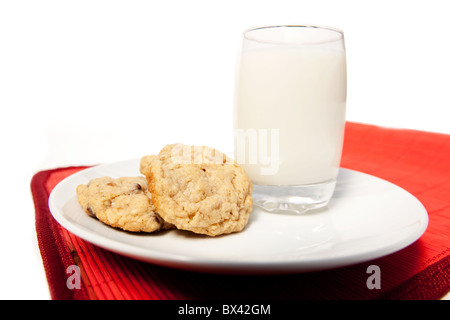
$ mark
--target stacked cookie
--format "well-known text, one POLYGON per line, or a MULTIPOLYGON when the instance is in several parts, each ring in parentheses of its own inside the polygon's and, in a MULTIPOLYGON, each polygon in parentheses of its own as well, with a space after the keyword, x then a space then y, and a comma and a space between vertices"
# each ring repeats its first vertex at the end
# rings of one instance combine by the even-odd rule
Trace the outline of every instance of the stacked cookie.
POLYGON ((144 156, 140 163, 140 171, 145 177, 111 179, 106 177, 91 180, 88 185, 81 185, 77 187, 78 200, 85 211, 106 224, 129 231, 153 232, 163 229, 177 228, 211 236, 226 234, 243 230, 247 223, 252 209, 252 184, 243 168, 218 150, 211 148, 173 144, 163 148, 158 155, 144 156))

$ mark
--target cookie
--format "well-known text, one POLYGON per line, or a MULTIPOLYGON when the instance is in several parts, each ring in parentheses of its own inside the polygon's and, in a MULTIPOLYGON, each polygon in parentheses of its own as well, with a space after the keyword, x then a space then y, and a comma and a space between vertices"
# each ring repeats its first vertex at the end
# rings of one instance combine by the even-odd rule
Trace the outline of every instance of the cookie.
POLYGON ((216 149, 205 147, 188 146, 180 144, 174 144, 165 146, 158 155, 142 157, 140 165, 140 170, 147 178, 153 202, 158 212, 164 220, 175 225, 177 229, 187 230, 197 233, 212 236, 241 231, 247 224, 252 208, 252 183, 242 167, 216 149))
POLYGON ((87 185, 79 185, 76 190, 79 203, 87 214, 96 218, 107 225, 128 231, 137 232, 152 232, 170 228, 170 224, 167 224, 157 213, 151 199, 151 195, 148 191, 148 185, 145 177, 125 177, 114 179, 107 177, 102 177, 91 180, 87 185))

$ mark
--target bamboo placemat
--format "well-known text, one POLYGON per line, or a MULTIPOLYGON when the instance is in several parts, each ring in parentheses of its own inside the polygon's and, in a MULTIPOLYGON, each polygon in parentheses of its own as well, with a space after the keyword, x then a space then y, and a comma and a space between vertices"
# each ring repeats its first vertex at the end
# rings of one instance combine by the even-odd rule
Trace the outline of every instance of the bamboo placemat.
POLYGON ((344 150, 341 166, 374 175, 398 185, 416 196, 426 208, 429 215, 428 229, 420 239, 404 249, 385 257, 353 266, 320 272, 288 275, 258 276, 214 275, 166 268, 138 261, 104 250, 81 239, 61 227, 51 216, 48 206, 48 196, 55 185, 66 177, 87 167, 57 168, 36 173, 30 183, 36 210, 36 226, 38 241, 52 299, 150 299, 154 300, 205 299, 401 299, 438 299, 450 290, 450 135, 427 132, 386 128, 349 122, 346 127, 344 150), (366 282, 369 275, 366 268, 371 265, 378 265, 381 271, 381 289, 368 289, 366 282), (68 284, 71 274, 68 268, 75 265, 79 267, 82 279, 79 289, 68 284))

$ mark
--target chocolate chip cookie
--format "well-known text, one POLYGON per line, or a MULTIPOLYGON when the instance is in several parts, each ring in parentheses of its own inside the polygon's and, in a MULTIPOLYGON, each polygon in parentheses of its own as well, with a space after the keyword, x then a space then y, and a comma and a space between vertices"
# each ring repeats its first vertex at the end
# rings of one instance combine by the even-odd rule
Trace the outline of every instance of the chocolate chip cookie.
POLYGON ((128 231, 137 232, 153 232, 158 230, 171 228, 171 225, 165 222, 156 211, 152 201, 151 195, 148 191, 148 185, 145 177, 123 177, 115 179, 108 177, 102 177, 91 180, 87 185, 79 185, 76 190, 79 203, 87 214, 96 218, 107 225, 128 231))
POLYGON ((165 146, 157 156, 146 156, 141 159, 140 170, 147 178, 149 187, 156 210, 165 221, 173 224, 179 229, 193 231, 191 232, 213 236, 241 231, 247 224, 252 208, 252 183, 242 167, 216 149, 205 147, 190 146, 179 144, 165 146))

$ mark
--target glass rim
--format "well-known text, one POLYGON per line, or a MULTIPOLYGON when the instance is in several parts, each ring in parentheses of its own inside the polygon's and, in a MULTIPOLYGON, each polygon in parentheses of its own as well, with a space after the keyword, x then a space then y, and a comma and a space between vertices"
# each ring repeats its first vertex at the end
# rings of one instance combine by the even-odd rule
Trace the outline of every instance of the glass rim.
POLYGON ((325 43, 337 41, 344 39, 344 32, 340 29, 332 27, 320 25, 312 24, 288 24, 284 25, 266 25, 249 28, 243 31, 243 35, 244 39, 260 43, 273 44, 292 44, 297 42, 274 41, 257 39, 259 37, 251 37, 250 34, 252 32, 266 29, 283 28, 305 28, 318 29, 326 31, 333 32, 339 34, 339 38, 324 41, 316 42, 317 44, 321 43, 325 43))

